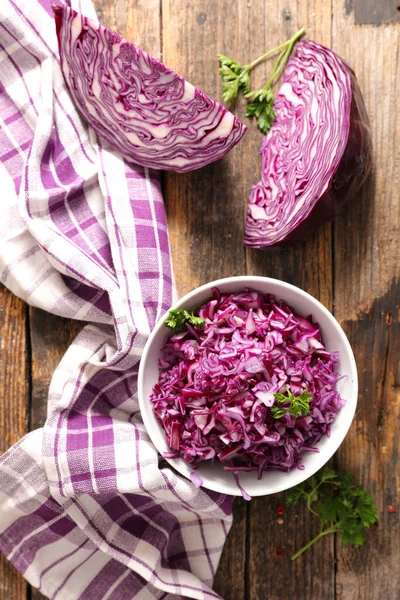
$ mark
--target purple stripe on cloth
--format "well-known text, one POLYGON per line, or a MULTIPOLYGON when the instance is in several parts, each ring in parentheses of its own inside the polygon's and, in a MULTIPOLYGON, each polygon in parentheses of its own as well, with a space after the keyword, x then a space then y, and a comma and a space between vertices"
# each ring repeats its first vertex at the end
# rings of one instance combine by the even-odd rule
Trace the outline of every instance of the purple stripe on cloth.
POLYGON ((64 555, 60 558, 56 560, 43 570, 40 574, 38 589, 40 590, 42 586, 42 581, 45 575, 50 571, 62 563, 62 562, 67 561, 73 557, 76 553, 88 543, 88 539, 87 538, 82 541, 80 545, 75 548, 71 551, 64 555))
POLYGON ((115 561, 110 561, 102 570, 101 575, 97 575, 83 592, 82 597, 86 600, 99 600, 112 588, 112 592, 110 598, 118 600, 130 600, 135 597, 146 585, 146 581, 141 577, 133 572, 128 572, 125 566, 115 561), (122 580, 118 584, 118 580, 122 580))
POLYGON ((17 524, 10 525, 0 537, 1 541, 1 548, 7 557, 12 553, 26 537, 26 542, 23 546, 23 551, 17 550, 13 557, 13 563, 23 574, 29 566, 34 562, 37 551, 55 542, 56 541, 69 535, 77 528, 76 524, 67 516, 59 516, 57 521, 50 524, 48 520, 33 512, 29 515, 19 519, 17 524), (48 527, 44 526, 48 523, 48 527))
POLYGON ((78 139, 80 144, 80 147, 85 157, 89 163, 93 164, 93 160, 87 153, 84 143, 82 142, 81 135, 78 130, 77 126, 71 116, 70 116, 56 93, 54 91, 53 95, 58 107, 62 110, 63 114, 68 120, 70 124, 74 131, 74 132, 78 139))
POLYGON ((54 59, 59 61, 59 57, 52 51, 50 47, 46 42, 44 38, 39 31, 35 26, 30 19, 28 19, 24 13, 13 0, 7 0, 12 5, 16 12, 20 17, 25 20, 29 27, 36 35, 41 42, 46 48, 50 55, 54 59))
POLYGON ((4 123, 5 125, 9 125, 13 123, 15 121, 19 119, 22 119, 23 117, 22 113, 19 111, 17 111, 11 116, 5 119, 4 123))
MULTIPOLYGON (((122 547, 119 547, 111 541, 107 540, 108 545, 119 554, 121 554, 130 559, 136 562, 149 572, 154 579, 165 585, 172 585, 164 579, 142 558, 132 555, 122 547)), ((198 587, 186 584, 174 584, 180 589, 185 588, 189 591, 190 590, 203 593, 207 597, 215 598, 219 600, 221 599, 217 594, 202 587, 198 587)), ((88 513, 80 506, 80 510, 91 526, 94 533, 104 542, 106 542, 106 538, 99 528, 90 517, 88 513)))
POLYGON ((38 0, 40 5, 40 7, 41 5, 51 18, 53 18, 54 14, 53 11, 51 7, 51 1, 49 0, 38 0))
POLYGON ((40 166, 41 179, 44 189, 58 190, 57 194, 51 194, 49 200, 49 212, 61 235, 66 237, 79 247, 79 250, 86 254, 90 260, 98 264, 100 268, 112 267, 111 254, 108 241, 102 228, 98 225, 94 233, 91 246, 87 240, 85 235, 91 235, 89 231, 81 236, 79 223, 82 219, 82 212, 86 220, 94 216, 88 205, 83 187, 83 180, 74 170, 70 159, 66 154, 66 150, 57 136, 55 129, 49 138, 42 156, 40 166), (103 252, 102 258, 108 257, 108 264, 103 261, 93 249, 99 242, 103 252), (59 189, 51 168, 52 164, 59 182, 68 190, 66 195, 64 187, 59 189), (76 225, 71 221, 76 212, 76 225), (58 160, 63 156, 62 161, 58 160), (68 210, 65 209, 68 203, 68 210))
POLYGON ((166 512, 161 506, 154 504, 146 507, 149 503, 148 498, 133 494, 124 495, 125 502, 120 498, 113 499, 102 507, 113 521, 118 522, 121 528, 136 538, 139 538, 158 548, 162 554, 164 562, 163 568, 170 567, 189 570, 189 563, 182 538, 179 521, 171 514, 166 512), (142 513, 147 518, 143 518, 138 514, 132 514, 133 509, 142 513))
MULTIPOLYGON (((71 115, 67 112, 55 91, 53 89, 53 96, 56 102, 58 107, 62 110, 63 115, 67 118, 80 144, 80 147, 86 159, 93 165, 93 161, 88 155, 79 133, 76 125, 71 115)), ((21 41, 7 28, 5 24, 0 22, 0 26, 16 41, 21 43, 21 48, 34 59, 36 63, 40 66, 41 62, 38 56, 32 52, 27 48, 23 46, 22 42, 25 41, 22 39, 21 41)), ((48 9, 52 11, 51 7, 48 9)))
POLYGON ((100 295, 94 303, 94 300, 98 295, 99 290, 88 286, 69 277, 65 275, 62 275, 63 280, 70 290, 77 296, 86 302, 91 303, 93 302, 93 306, 100 310, 106 314, 111 315, 111 310, 108 293, 104 292, 100 295))
MULTIPOLYGON (((116 469, 97 469, 95 473, 96 479, 108 478, 108 487, 116 484, 116 469)), ((91 481, 91 474, 87 472, 85 473, 78 473, 71 475, 71 480, 73 483, 85 481, 91 481)))
POLYGON ((24 78, 21 70, 19 66, 13 58, 7 51, 5 47, 1 44, 0 43, 0 48, 5 54, 8 58, 9 61, 14 67, 20 77, 26 91, 27 95, 29 99, 29 102, 32 107, 38 116, 38 112, 34 102, 28 88, 24 78))
MULTIPOLYGON (((154 279, 159 276, 159 273, 150 271, 148 272, 141 272, 140 276, 142 280, 146 279, 150 279, 150 280, 154 279)), ((172 280, 170 276, 168 274, 164 274, 164 281, 170 285, 172 285, 172 280)))
POLYGON ((11 159, 19 154, 21 150, 25 150, 30 147, 30 141, 29 141, 22 143, 19 149, 13 148, 15 149, 11 150, 4 154, 0 155, 0 162, 4 163, 11 159))
MULTIPOLYGON (((127 301, 128 310, 133 324, 134 322, 134 316, 132 310, 132 306, 129 300, 129 294, 128 279, 125 271, 124 270, 124 260, 122 251, 123 247, 120 231, 116 224, 114 211, 107 181, 107 177, 104 168, 104 155, 102 147, 99 148, 100 154, 100 162, 104 181, 106 188, 106 205, 114 221, 112 229, 115 236, 115 240, 118 251, 120 269, 122 270, 123 278, 122 284, 124 291, 124 296, 127 301)), ((130 353, 134 344, 137 331, 135 330, 130 332, 128 338, 128 343, 125 344, 126 348, 120 359, 116 361, 116 364, 124 359, 125 354, 130 353)), ((120 346, 120 339, 117 332, 117 338, 120 346)))
MULTIPOLYGON (((80 281, 81 277, 84 280, 83 283, 94 286, 94 282, 86 278, 84 274, 70 264, 70 263, 66 262, 49 250, 46 246, 42 246, 42 250, 47 254, 54 260, 56 261, 64 268, 73 275, 75 275, 80 281)), ((107 273, 107 282, 104 283, 104 287, 106 287, 106 283, 110 286, 110 277, 107 273)), ((57 231, 56 233, 56 237, 62 237, 57 231)), ((32 214, 30 212, 29 216, 32 218, 32 214)), ((90 262, 92 260, 90 256, 89 258, 90 262)), ((27 193, 28 191, 27 187, 26 189, 27 193)), ((98 290, 100 288, 94 288, 98 290)))
POLYGON ((79 564, 75 567, 70 570, 70 571, 61 582, 54 592, 54 597, 56 597, 59 591, 66 585, 68 581, 75 573, 75 572, 87 563, 98 550, 95 549, 79 564))
MULTIPOLYGON (((214 567, 210 556, 205 537, 204 532, 203 526, 199 517, 197 511, 193 510, 189 505, 188 510, 195 515, 199 526, 199 529, 203 546, 202 550, 207 558, 208 563, 210 568, 211 576, 214 577, 215 573, 214 567)), ((178 499, 184 505, 186 504, 183 498, 182 499, 167 479, 163 473, 163 476, 166 481, 168 487, 171 491, 178 499)))

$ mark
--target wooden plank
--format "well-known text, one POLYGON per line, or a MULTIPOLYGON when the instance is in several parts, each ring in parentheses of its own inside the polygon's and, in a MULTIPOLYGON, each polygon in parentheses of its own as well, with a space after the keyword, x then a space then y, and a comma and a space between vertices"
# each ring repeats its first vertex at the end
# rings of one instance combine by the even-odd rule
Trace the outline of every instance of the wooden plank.
MULTIPOLYGON (((246 146, 240 145, 224 159, 199 171, 184 175, 165 173, 165 194, 175 273, 180 295, 207 281, 228 275, 243 274, 245 270, 244 250, 240 242, 243 224, 243 200, 246 184, 242 168, 246 146)), ((226 0, 216 3, 211 0, 176 3, 170 0, 163 2, 163 57, 167 65, 176 70, 195 85, 213 97, 219 97, 221 89, 216 54, 221 51, 244 60, 246 54, 248 9, 246 2, 238 2, 236 9, 232 9, 231 3, 226 0)))
POLYGON ((289 558, 319 532, 318 522, 302 504, 297 507, 285 507, 285 494, 281 493, 265 498, 256 498, 251 501, 250 510, 249 539, 248 545, 249 581, 247 600, 257 599, 274 600, 290 599, 303 600, 333 600, 335 596, 334 578, 335 572, 334 538, 331 536, 322 540, 294 562, 289 558), (282 517, 278 516, 277 509, 280 505, 286 509, 282 517))
POLYGON ((399 0, 354 0, 355 12, 355 25, 366 24, 372 24, 376 25, 393 22, 400 22, 400 7, 399 0))
MULTIPOLYGON (((27 353, 26 327, 27 313, 26 305, 2 286, 0 286, 0 399, 1 406, 0 415, 0 454, 4 453, 8 448, 19 440, 27 432, 27 411, 29 395, 29 357, 27 353)), ((0 558, 0 600, 22 600, 26 598, 27 585, 23 578, 1 553, 0 558)))
POLYGON ((380 516, 380 526, 369 534, 367 543, 359 550, 343 549, 338 543, 337 600, 374 600, 378 598, 398 600, 400 587, 399 557, 400 553, 399 505, 400 477, 398 468, 399 444, 397 429, 400 402, 399 383, 399 348, 400 258, 399 235, 400 211, 398 193, 400 181, 399 58, 400 26, 354 27, 353 16, 342 14, 342 0, 334 0, 333 47, 354 69, 357 74, 370 117, 374 149, 374 174, 357 200, 347 207, 335 222, 335 315, 343 324, 355 351, 360 381, 359 405, 354 423, 338 454, 340 467, 348 471, 373 494, 380 516), (397 513, 389 514, 387 505, 397 505, 397 513))
POLYGON ((234 501, 233 514, 233 523, 232 528, 227 538, 218 568, 214 584, 215 591, 225 600, 241 600, 246 598, 246 579, 245 575, 247 551, 246 542, 246 534, 249 506, 245 501, 238 499, 234 501))
POLYGON ((0 453, 4 452, 15 443, 27 432, 27 415, 29 366, 27 353, 26 332, 26 326, 27 312, 25 304, 7 290, 1 286, 0 291, 0 342, 1 346, 0 359, 0 395, 2 402, 2 409, 0 413, 0 453))
POLYGON ((160 0, 136 0, 134 3, 129 0, 93 0, 94 5, 99 19, 103 25, 117 31, 128 40, 132 42, 156 58, 160 58, 161 39, 160 32, 160 0))
POLYGON ((47 402, 49 385, 54 372, 66 351, 83 326, 82 322, 63 319, 45 312, 39 309, 30 307, 30 330, 32 353, 32 384, 30 424, 32 430, 43 426, 47 413, 47 402))
POLYGON ((0 554, 0 600, 24 600, 27 596, 27 584, 22 576, 5 557, 3 554, 0 554))

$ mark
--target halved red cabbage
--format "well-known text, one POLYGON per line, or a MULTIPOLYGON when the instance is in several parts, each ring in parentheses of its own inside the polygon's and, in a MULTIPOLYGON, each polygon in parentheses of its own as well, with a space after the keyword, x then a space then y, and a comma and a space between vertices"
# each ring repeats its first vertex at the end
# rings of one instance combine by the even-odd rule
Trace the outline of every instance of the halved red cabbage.
POLYGON ((261 146, 262 161, 261 180, 251 189, 245 226, 245 244, 257 248, 278 245, 288 245, 302 240, 320 225, 331 220, 348 200, 354 197, 368 175, 371 167, 371 141, 367 113, 354 72, 334 52, 311 40, 302 40, 297 44, 284 73, 284 78, 274 105, 276 118, 261 146))
MULTIPOLYGON (((187 326, 186 331, 175 333, 168 339, 160 365, 159 379, 150 398, 156 415, 164 427, 171 451, 164 454, 167 459, 181 457, 195 469, 202 460, 220 460, 225 468, 236 476, 243 471, 257 471, 260 478, 264 471, 275 469, 288 471, 294 467, 303 468, 301 457, 302 452, 319 451, 314 445, 325 435, 329 435, 331 425, 344 402, 335 386, 341 375, 334 370, 338 360, 338 353, 329 353, 325 348, 319 328, 310 315, 306 318, 296 314, 284 301, 277 301, 274 296, 250 290, 234 294, 222 294, 215 288, 212 299, 194 312, 206 322, 205 328, 187 326), (305 390, 312 395, 309 414, 294 418, 288 413, 280 418, 274 418, 271 408, 277 402, 274 395, 279 392, 286 393, 287 387, 297 396, 305 390)), ((192 471, 191 478, 195 485, 201 485, 201 481, 192 471)))
POLYGON ((246 131, 246 127, 230 112, 187 82, 180 76, 114 32, 77 13, 68 7, 53 7, 59 43, 62 69, 66 83, 76 107, 97 133, 128 160, 147 167, 185 172, 199 168, 222 157, 237 144, 246 131))

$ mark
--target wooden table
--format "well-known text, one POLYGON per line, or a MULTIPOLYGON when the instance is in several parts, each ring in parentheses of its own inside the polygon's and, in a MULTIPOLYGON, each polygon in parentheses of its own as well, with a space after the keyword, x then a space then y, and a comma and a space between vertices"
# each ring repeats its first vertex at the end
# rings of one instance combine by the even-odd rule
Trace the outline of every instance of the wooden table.
MULTIPOLYGON (((164 186, 175 271, 180 295, 211 279, 232 275, 251 274, 274 276, 298 285, 318 298, 336 315, 350 339, 356 355, 360 380, 359 408, 351 431, 333 460, 334 466, 348 471, 373 494, 380 516, 379 526, 370 531, 367 542, 360 550, 343 549, 339 539, 325 538, 293 564, 288 557, 316 533, 317 525, 304 508, 286 511, 284 525, 277 524, 276 507, 285 502, 284 495, 235 502, 235 521, 224 551, 215 586, 225 600, 396 600, 400 597, 399 446, 397 438, 400 402, 399 248, 400 143, 399 0, 189 0, 95 0, 100 20, 163 61, 216 99, 221 98, 221 84, 217 71, 216 54, 220 51, 244 63, 291 36, 300 26, 307 25, 308 35, 338 52, 356 70, 370 116, 374 148, 374 173, 360 195, 335 221, 295 248, 265 252, 247 250, 241 243, 246 202, 251 185, 259 179, 261 135, 253 123, 240 145, 221 162, 189 175, 164 174, 164 186), (285 551, 281 559, 274 553, 278 546, 285 551), (394 515, 387 511, 388 504, 397 507, 394 515)), ((2 341, 0 361, 0 451, 4 451, 28 431, 41 426, 45 418, 47 390, 52 373, 81 324, 68 322, 28 307, 3 288, 0 298, 0 337, 2 341)), ((0 564, 0 600, 40 599, 4 559, 0 564)), ((265 82, 266 70, 261 66, 255 74, 255 85, 265 82)), ((244 103, 234 109, 238 116, 244 119, 244 103)))

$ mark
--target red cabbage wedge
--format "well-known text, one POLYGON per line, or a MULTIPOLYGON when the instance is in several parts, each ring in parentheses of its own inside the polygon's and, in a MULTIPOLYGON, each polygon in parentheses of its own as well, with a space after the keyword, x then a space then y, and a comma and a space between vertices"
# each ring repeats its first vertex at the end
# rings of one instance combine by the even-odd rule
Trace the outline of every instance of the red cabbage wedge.
POLYGON ((279 92, 274 104, 276 118, 261 145, 262 165, 261 180, 252 188, 245 225, 245 245, 258 248, 277 245, 288 245, 302 240, 320 225, 331 220, 348 200, 353 198, 365 180, 371 168, 371 143, 368 119, 362 96, 353 71, 334 52, 311 40, 301 40, 297 45, 288 63, 279 92))
POLYGON ((180 76, 117 34, 66 7, 53 6, 61 57, 61 66, 68 89, 77 108, 99 136, 105 140, 128 160, 147 167, 185 172, 199 168, 224 156, 244 135, 246 128, 234 115, 187 82, 180 76))

